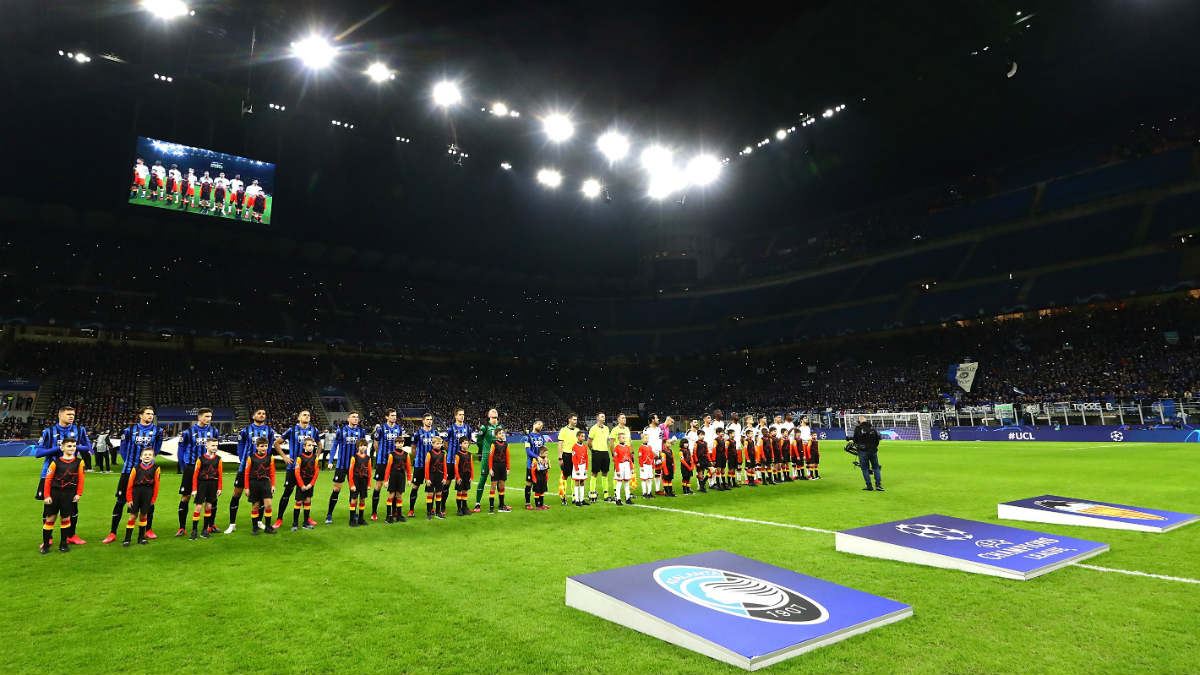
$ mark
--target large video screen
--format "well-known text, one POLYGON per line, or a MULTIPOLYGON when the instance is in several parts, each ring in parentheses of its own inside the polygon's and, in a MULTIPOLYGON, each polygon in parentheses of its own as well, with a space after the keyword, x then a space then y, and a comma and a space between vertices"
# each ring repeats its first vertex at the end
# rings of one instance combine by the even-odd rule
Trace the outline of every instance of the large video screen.
POLYGON ((246 222, 269 224, 272 216, 275 164, 206 149, 138 136, 135 159, 131 171, 129 203, 246 222))

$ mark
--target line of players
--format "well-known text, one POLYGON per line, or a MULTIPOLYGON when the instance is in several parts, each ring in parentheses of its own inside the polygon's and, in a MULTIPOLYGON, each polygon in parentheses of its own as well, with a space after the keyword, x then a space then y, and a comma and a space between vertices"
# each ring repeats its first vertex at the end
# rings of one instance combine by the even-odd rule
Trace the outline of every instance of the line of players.
MULTIPOLYGON (((480 512, 467 506, 473 476, 472 431, 461 408, 455 411, 455 422, 442 433, 433 427, 433 415, 425 414, 407 449, 395 409, 388 409, 385 422, 366 432, 354 411, 334 436, 330 465, 334 472, 325 523, 330 525, 344 483, 349 483, 350 526, 364 526, 367 492, 372 492, 372 520, 378 520, 378 504, 386 486, 387 523, 404 522, 404 491, 409 488, 408 516, 412 518, 420 488, 425 487, 426 519, 444 518, 450 485, 456 488, 457 516, 480 512)), ((776 424, 755 426, 750 415, 743 430, 736 415, 726 427, 715 410, 717 421, 706 415, 703 429, 696 420, 679 442, 678 461, 684 496, 692 494, 691 481, 695 475, 699 492, 819 478, 819 449, 805 418, 797 428, 777 417, 776 424)), ((266 423, 266 409, 258 409, 238 437, 238 466, 225 534, 235 533, 241 497, 248 492, 253 535, 276 533, 283 519, 273 520, 277 458, 288 466, 279 511, 284 514, 294 493, 292 530, 314 529, 311 508, 321 463, 321 441, 308 410, 300 411, 295 424, 280 435, 266 423)), ((56 518, 60 527, 60 552, 85 542, 75 534, 84 482, 83 465, 78 453, 91 451, 86 429, 74 423, 74 408, 60 408, 58 423, 44 430, 35 454, 45 459, 36 495, 44 504, 42 553, 49 553, 56 518)), ((136 423, 123 430, 119 452, 123 461, 110 532, 103 543, 113 543, 126 510, 124 545, 129 546, 136 526, 139 545, 157 537, 151 529, 162 475, 154 459, 161 451, 165 433, 154 422, 154 409, 142 407, 136 423)), ((217 502, 224 489, 224 471, 211 409, 200 408, 195 423, 180 436, 177 456, 181 469, 176 537, 187 536, 187 518, 191 516, 191 539, 208 538, 214 533, 217 502)), ((674 496, 676 454, 669 444, 671 417, 661 426, 653 415, 635 461, 623 415, 619 416, 612 455, 618 489, 611 498, 605 489, 605 501, 632 504, 631 487, 641 480, 643 497, 674 496)), ((598 501, 594 480, 608 475, 607 430, 602 412, 596 425, 585 434, 573 414, 558 435, 562 444, 560 498, 566 504, 565 485, 573 485, 572 504, 582 507, 598 501), (589 472, 594 485, 590 496, 584 491, 589 472)), ((525 509, 544 511, 550 462, 541 419, 530 428, 526 448, 525 509)), ((504 499, 510 464, 506 430, 497 425, 480 468, 490 482, 489 513, 511 512, 504 499)))
POLYGON ((187 177, 183 176, 175 163, 168 171, 158 159, 153 166, 147 167, 139 156, 133 168, 133 181, 131 187, 131 198, 139 196, 153 201, 174 202, 182 211, 198 207, 212 215, 218 208, 223 216, 232 213, 239 219, 261 221, 265 209, 267 196, 256 178, 247 186, 238 173, 230 180, 221 171, 214 180, 206 170, 198 179, 192 168, 187 168, 187 177))

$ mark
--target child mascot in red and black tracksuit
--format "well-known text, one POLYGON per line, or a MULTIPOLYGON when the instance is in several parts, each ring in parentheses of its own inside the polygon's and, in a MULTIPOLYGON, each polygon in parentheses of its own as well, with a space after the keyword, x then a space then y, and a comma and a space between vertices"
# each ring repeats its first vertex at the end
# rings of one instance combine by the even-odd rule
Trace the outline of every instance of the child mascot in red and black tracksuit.
POLYGON ((76 453, 77 443, 73 438, 63 439, 60 449, 62 453, 52 459, 47 470, 42 489, 43 501, 43 524, 42 543, 38 552, 44 554, 49 553, 56 516, 60 527, 60 552, 69 552, 68 540, 74 535, 75 523, 73 519, 76 504, 82 496, 84 481, 82 461, 76 453))
POLYGON ((473 474, 473 461, 470 451, 470 438, 462 438, 454 459, 454 473, 456 496, 457 516, 469 516, 471 512, 467 504, 468 494, 472 486, 473 474))
POLYGON ((445 458, 443 439, 439 435, 433 439, 432 451, 426 459, 425 468, 425 488, 427 503, 427 520, 432 520, 434 516, 440 519, 445 519, 444 507, 445 502, 441 497, 443 492, 447 490, 446 475, 447 464, 445 458))
POLYGON ((669 443, 664 443, 662 448, 661 459, 662 484, 667 497, 678 497, 674 492, 673 485, 675 470, 675 462, 674 455, 669 443))
POLYGON ((255 452, 247 459, 245 471, 244 483, 248 488, 252 521, 251 536, 259 535, 259 523, 265 519, 264 531, 268 534, 275 534, 272 500, 276 481, 274 457, 268 450, 269 442, 267 437, 261 436, 256 439, 255 452))

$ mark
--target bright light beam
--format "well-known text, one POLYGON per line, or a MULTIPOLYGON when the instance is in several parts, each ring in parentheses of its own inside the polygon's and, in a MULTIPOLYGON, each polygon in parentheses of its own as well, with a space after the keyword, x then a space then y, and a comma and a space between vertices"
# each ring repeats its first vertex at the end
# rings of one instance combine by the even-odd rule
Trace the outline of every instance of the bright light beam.
POLYGON ((396 78, 391 69, 383 62, 377 61, 369 65, 365 73, 374 83, 381 83, 396 78))
POLYGON ((337 50, 327 39, 316 35, 312 35, 291 44, 292 53, 297 58, 307 67, 316 70, 321 69, 329 65, 335 57, 337 50))
POLYGON ((608 131, 600 136, 597 140, 597 147, 602 154, 607 158, 610 163, 616 162, 625 157, 628 153, 630 146, 628 138, 624 135, 615 131, 608 131))
POLYGON ((645 148, 640 155, 640 160, 643 168, 647 171, 653 174, 662 171, 671 167, 673 156, 672 151, 660 145, 656 145, 645 148))
POLYGON ((552 113, 543 119, 543 128, 550 141, 558 143, 562 142, 570 138, 574 133, 574 125, 566 115, 559 113, 552 113))
POLYGON ((556 188, 560 186, 562 182, 562 174, 556 170, 544 168, 538 171, 537 176, 538 182, 545 186, 552 188, 556 188))
POLYGON ((144 9, 161 19, 168 20, 189 14, 189 9, 187 4, 182 0, 143 0, 141 4, 144 9))
POLYGON ((435 84, 433 91, 433 98, 436 105, 446 107, 457 104, 462 101, 462 94, 455 82, 444 80, 435 84))
POLYGON ((601 193, 603 185, 596 179, 590 178, 582 182, 581 191, 585 197, 591 199, 596 197, 601 193))

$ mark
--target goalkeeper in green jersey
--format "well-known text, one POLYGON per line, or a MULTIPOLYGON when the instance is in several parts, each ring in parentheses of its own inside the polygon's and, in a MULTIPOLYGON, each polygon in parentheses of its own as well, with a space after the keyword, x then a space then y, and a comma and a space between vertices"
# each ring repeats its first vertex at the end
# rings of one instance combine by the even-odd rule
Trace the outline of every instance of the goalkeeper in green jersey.
POLYGON ((476 502, 472 512, 481 512, 481 503, 482 495, 488 479, 488 468, 486 464, 487 454, 496 438, 496 432, 504 428, 498 421, 498 409, 492 408, 487 413, 487 422, 479 426, 477 437, 477 446, 480 450, 481 462, 481 469, 476 490, 476 502))

